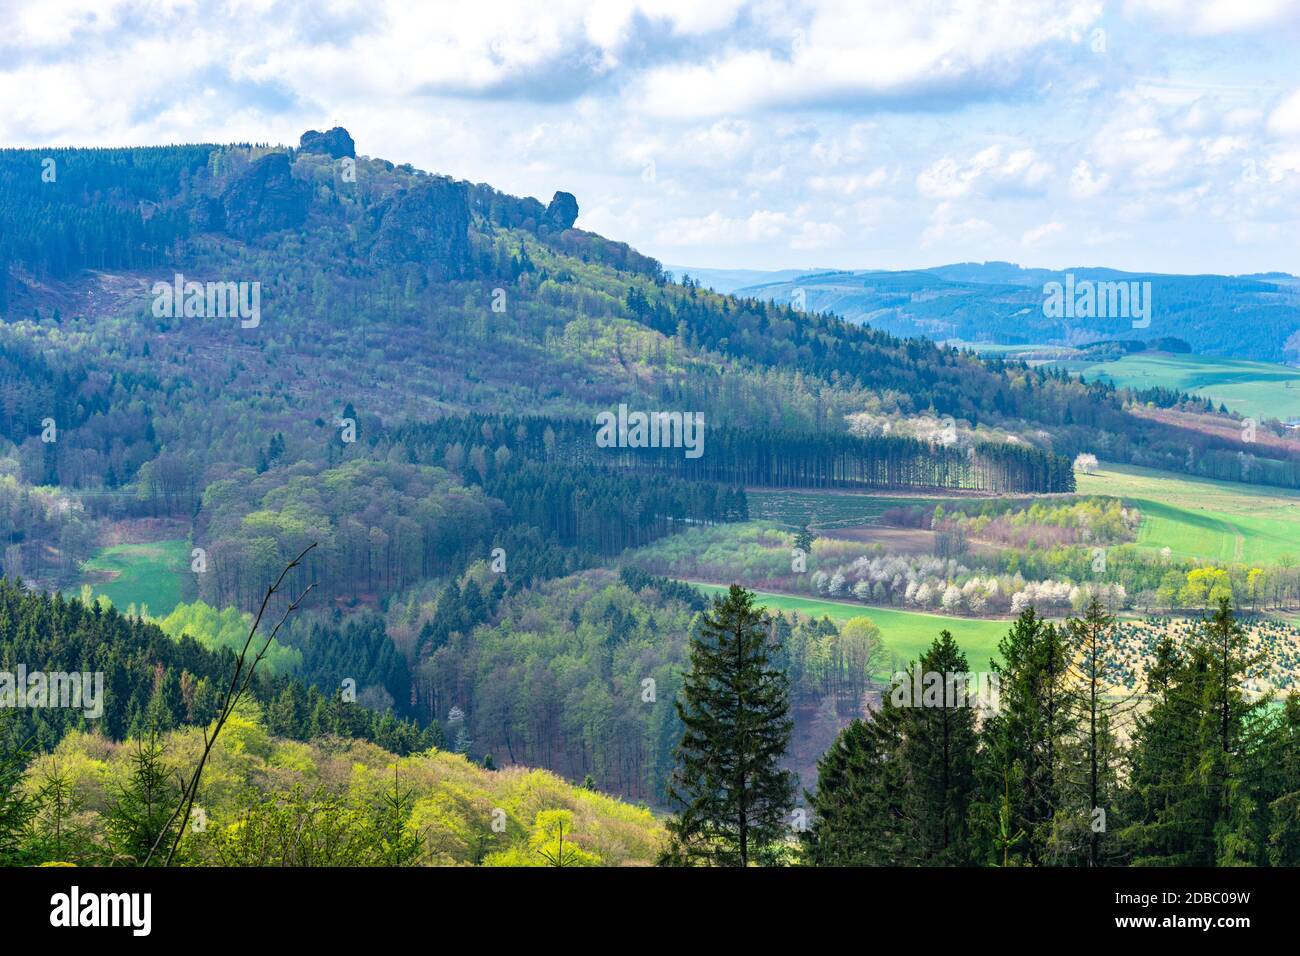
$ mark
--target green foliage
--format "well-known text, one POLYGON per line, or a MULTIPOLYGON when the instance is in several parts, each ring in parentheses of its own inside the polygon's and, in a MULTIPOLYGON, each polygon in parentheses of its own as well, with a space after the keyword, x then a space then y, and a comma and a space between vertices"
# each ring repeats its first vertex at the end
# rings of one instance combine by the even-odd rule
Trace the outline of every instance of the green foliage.
POLYGON ((36 811, 36 805, 30 795, 23 790, 22 783, 30 754, 25 742, 17 738, 17 723, 6 710, 0 710, 0 865, 9 866, 23 862, 21 835, 36 811))
MULTIPOLYGON (((267 866, 393 866, 475 864, 498 865, 547 865, 538 848, 552 855, 559 848, 554 820, 564 820, 564 864, 647 865, 654 860, 663 842, 663 829, 649 811, 567 783, 547 772, 510 768, 491 773, 454 754, 433 750, 403 759, 370 743, 324 735, 302 743, 269 735, 255 707, 240 706, 219 739, 203 777, 193 819, 182 840, 181 852, 188 865, 267 866)), ((45 761, 27 770, 24 792, 49 794, 56 761, 64 816, 56 819, 49 801, 31 826, 19 832, 24 861, 130 864, 160 825, 175 807, 176 777, 165 770, 190 765, 203 745, 200 729, 186 728, 116 746, 96 735, 72 732, 45 761), (64 820, 61 853, 53 836, 57 819, 64 820)))
POLYGON ((791 773, 779 767, 791 737, 787 677, 771 664, 770 623, 761 609, 753 607, 753 594, 733 585, 726 597, 718 597, 692 637, 690 663, 676 708, 685 730, 676 752, 678 763, 668 794, 679 814, 667 825, 674 843, 668 859, 743 867, 759 859, 788 834, 794 782, 791 773))
POLYGON ((158 738, 152 735, 145 739, 135 741, 126 780, 116 784, 116 792, 111 798, 104 815, 104 831, 107 854, 113 865, 139 866, 143 864, 159 840, 164 847, 169 845, 180 822, 174 813, 182 791, 179 783, 165 759, 165 748, 158 738))
POLYGON ((1062 774, 1062 742, 1074 732, 1076 719, 1068 700, 1070 648, 1057 626, 1040 618, 1032 608, 1022 612, 998 646, 998 655, 992 665, 999 682, 999 710, 987 718, 981 727, 982 755, 977 771, 981 788, 972 808, 972 822, 986 852, 986 863, 1040 865, 1047 859, 1051 828, 1058 801, 1062 774))
MULTIPOLYGON (((201 600, 188 604, 180 603, 168 615, 157 622, 164 632, 178 640, 185 636, 192 638, 205 648, 215 652, 226 650, 237 654, 245 645, 253 620, 252 615, 230 606, 219 611, 201 600)), ((285 674, 301 669, 302 656, 299 651, 285 646, 277 640, 269 645, 262 665, 272 673, 285 674)))

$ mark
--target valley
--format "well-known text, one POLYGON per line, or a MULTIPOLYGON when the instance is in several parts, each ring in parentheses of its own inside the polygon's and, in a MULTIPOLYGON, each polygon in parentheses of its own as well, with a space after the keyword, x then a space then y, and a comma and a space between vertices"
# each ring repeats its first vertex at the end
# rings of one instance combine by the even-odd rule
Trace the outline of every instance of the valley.
MULTIPOLYGON (((1014 656, 1026 635, 1064 635, 1059 667, 1077 669, 1094 634, 1093 682, 1145 698, 1162 653, 1199 654, 1203 616, 1226 605, 1242 617, 1242 650, 1272 657, 1239 671, 1249 701, 1291 690, 1299 660, 1293 632, 1276 617, 1300 610, 1300 447, 1270 425, 1245 455, 1238 406, 1222 411, 1202 390, 1240 386, 1239 400, 1266 403, 1289 379, 1243 359, 1201 364, 1203 377, 1128 375, 1139 358, 1154 375, 1163 354, 1144 349, 1080 368, 1018 317, 1045 275, 991 263, 903 273, 829 273, 807 283, 808 302, 786 301, 800 275, 734 295, 716 292, 624 244, 579 227, 579 198, 558 188, 548 203, 361 154, 346 129, 304 132, 296 146, 234 144, 58 151, 59 188, 41 192, 25 178, 41 158, 32 150, 0 150, 0 313, 1 647, 53 673, 91 664, 112 679, 103 721, 88 729, 78 711, 13 709, 13 730, 34 742, 12 778, 35 802, 70 765, 88 829, 75 848, 27 833, 23 859, 148 862, 151 849, 122 837, 120 793, 195 766, 200 728, 226 727, 198 799, 226 834, 248 831, 251 843, 176 837, 194 863, 300 863, 304 847, 275 847, 274 828, 337 818, 348 839, 386 847, 384 864, 540 865, 558 853, 595 866, 664 862, 674 850, 689 711, 708 695, 709 634, 764 633, 761 694, 780 686, 772 771, 794 793, 827 798, 826 760, 887 720, 927 721, 886 709, 881 696, 897 670, 984 672, 1042 661, 1014 656), (177 277, 243 293, 257 316, 206 315, 207 296, 151 297, 177 277), (1027 340, 978 351, 945 346, 1010 307, 1027 340), (81 244, 49 245, 77 222, 81 244), (233 666, 244 680, 236 697, 222 681, 233 666)), ((1233 309, 1280 329, 1291 286, 1254 279, 1236 289, 1233 309)), ((784 829, 768 849, 793 858, 816 847, 784 829)), ((1180 296, 1229 294, 1218 278, 1174 283, 1180 296)), ((968 726, 971 753, 988 753, 993 723, 968 726)))

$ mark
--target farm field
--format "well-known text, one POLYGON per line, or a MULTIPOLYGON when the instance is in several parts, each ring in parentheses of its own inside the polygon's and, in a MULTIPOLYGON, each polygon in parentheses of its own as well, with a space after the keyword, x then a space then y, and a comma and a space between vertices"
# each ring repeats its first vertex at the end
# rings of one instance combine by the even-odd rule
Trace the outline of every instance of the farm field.
POLYGON ((896 496, 881 494, 814 490, 746 489, 751 519, 770 520, 791 528, 801 528, 811 523, 816 530, 831 530, 877 524, 881 515, 889 509, 917 505, 933 505, 943 500, 943 496, 896 496))
POLYGON ((107 596, 118 609, 124 611, 134 603, 138 609, 146 606, 152 616, 166 616, 184 599, 183 589, 189 564, 189 547, 185 539, 170 539, 146 543, 122 544, 103 549, 81 566, 81 584, 89 584, 95 594, 107 596))
POLYGON ((1066 362, 1062 364, 1090 380, 1105 379, 1120 387, 1146 388, 1163 387, 1208 397, 1241 415, 1259 420, 1300 418, 1300 370, 1283 365, 1198 355, 1158 353, 1138 353, 1113 361, 1086 364, 1066 362))
POLYGON ((1094 475, 1077 474, 1079 494, 1116 496, 1137 505, 1143 517, 1136 544, 1157 551, 1167 547, 1174 557, 1272 565, 1285 556, 1300 557, 1300 492, 1218 480, 1184 477, 1149 469, 1105 463, 1094 475))
MULTIPOLYGON (((950 631, 967 656, 972 671, 986 670, 1000 640, 1010 627, 1011 621, 962 618, 868 606, 854 603, 824 600, 757 591, 755 600, 771 609, 817 617, 826 616, 839 623, 855 617, 868 617, 880 628, 887 654, 895 654, 904 661, 917 660, 944 628, 950 631)), ((709 595, 724 592, 725 586, 689 582, 709 595)))

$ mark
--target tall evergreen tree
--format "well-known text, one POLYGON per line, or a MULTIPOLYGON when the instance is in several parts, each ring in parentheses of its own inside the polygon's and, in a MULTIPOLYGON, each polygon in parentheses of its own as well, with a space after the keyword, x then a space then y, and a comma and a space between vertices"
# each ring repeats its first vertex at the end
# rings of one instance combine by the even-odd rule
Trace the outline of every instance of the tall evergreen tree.
POLYGON ((761 860, 784 836, 793 799, 793 775, 779 766, 791 738, 793 722, 789 715, 788 678, 772 665, 768 621, 763 609, 753 607, 753 594, 734 584, 725 597, 719 596, 691 639, 690 667, 675 706, 685 730, 676 752, 677 766, 669 786, 670 801, 680 809, 668 826, 672 844, 664 862, 743 866, 761 860))
POLYGON ((1131 848, 1134 864, 1186 866, 1249 865, 1265 862, 1264 807, 1260 805, 1257 781, 1261 774, 1260 758, 1270 750, 1269 698, 1247 699, 1243 682, 1259 659, 1248 651, 1246 637, 1226 597, 1202 626, 1199 640, 1183 657, 1176 654, 1170 642, 1162 642, 1147 681, 1155 699, 1149 712, 1136 720, 1129 773, 1133 821, 1120 835, 1131 848))
POLYGON ((24 773, 30 754, 27 744, 18 738, 18 723, 8 711, 0 710, 0 867, 22 864, 22 841, 25 830, 37 808, 23 786, 24 773))
POLYGON ((1108 834, 1117 826, 1119 744, 1114 728, 1136 706, 1133 700, 1115 698, 1113 688, 1119 684, 1120 663, 1114 659, 1114 619, 1094 595, 1081 618, 1071 618, 1065 625, 1071 660, 1068 700, 1073 728, 1066 751, 1061 780, 1060 804, 1054 823, 1053 850, 1062 861, 1097 866, 1117 861, 1117 847, 1108 834))
POLYGON ((972 849, 967 818, 975 791, 976 711, 967 693, 968 660, 946 629, 914 666, 921 671, 923 687, 933 683, 937 674, 937 694, 926 693, 921 701, 912 700, 903 715, 903 739, 900 756, 908 778, 904 801, 904 812, 910 831, 911 862, 921 865, 958 865, 970 862, 972 849))
POLYGON ((903 801, 906 780, 900 756, 902 744, 902 709, 894 706, 885 694, 881 707, 864 720, 855 720, 842 730, 833 745, 819 760, 817 791, 806 795, 813 814, 813 824, 801 836, 804 851, 803 862, 813 866, 895 866, 907 856, 903 801))
POLYGON ((1073 729, 1072 717, 1067 698, 1069 652, 1061 631, 1030 608, 1023 612, 1000 643, 993 670, 998 679, 999 709, 984 721, 980 732, 982 759, 978 760, 980 792, 972 811, 973 826, 987 862, 1042 864, 1046 858, 1052 820, 1056 812, 1062 741, 1073 729))

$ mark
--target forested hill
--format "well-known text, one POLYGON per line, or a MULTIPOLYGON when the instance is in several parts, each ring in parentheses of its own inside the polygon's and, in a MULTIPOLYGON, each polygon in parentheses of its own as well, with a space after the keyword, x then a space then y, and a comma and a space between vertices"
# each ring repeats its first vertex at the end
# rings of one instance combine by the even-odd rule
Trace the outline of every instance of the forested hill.
MULTIPOLYGON (((576 228, 578 201, 562 190, 546 203, 358 154, 346 130, 306 133, 296 148, 252 144, 0 151, 0 433, 17 445, 25 480, 82 489, 130 489, 172 511, 193 510, 207 484, 250 470, 310 460, 316 469, 357 452, 340 444, 337 421, 355 420, 360 443, 373 447, 386 429, 465 413, 532 414, 590 422, 592 413, 617 406, 701 413, 711 428, 731 428, 734 467, 707 475, 724 483, 792 473, 825 485, 845 470, 829 451, 815 471, 783 460, 754 467, 757 456, 791 454, 790 436, 908 437, 977 457, 970 469, 894 469, 890 482, 1068 491, 1068 484, 1005 482, 1006 468, 1040 476, 1067 473, 1059 461, 1086 450, 1113 460, 1288 484, 1298 480, 1294 462, 1242 464, 1239 443, 1208 430, 1134 416, 1130 407, 1148 398, 1054 372, 994 361, 769 302, 719 295, 667 276, 658 263, 625 245, 576 228), (231 287, 230 309, 214 309, 184 291, 173 306, 169 290, 178 281, 231 287), (49 419, 60 429, 57 443, 37 441, 49 419)), ((1203 403, 1173 396, 1187 411, 1208 412, 1203 403)))
MULTIPOLYGON (((958 264, 906 271, 862 270, 756 276, 736 289, 734 294, 787 303, 798 295, 810 311, 829 311, 898 335, 922 335, 933 339, 1000 344, 1046 344, 1075 346, 1113 339, 1144 341, 1163 336, 1186 340, 1196 352, 1278 362, 1300 359, 1300 278, 1282 273, 1245 276, 1155 274, 1082 267, 1061 270, 1025 269, 1010 263, 988 262, 958 264), (1150 283, 1152 313, 1134 324, 1130 315, 1052 316, 1044 313, 1044 289, 1051 283, 1067 283, 1076 283, 1150 283)), ((704 276, 713 282, 713 270, 704 270, 704 276)), ((721 282, 731 286, 723 272, 721 282)))

